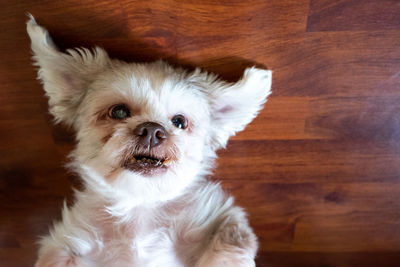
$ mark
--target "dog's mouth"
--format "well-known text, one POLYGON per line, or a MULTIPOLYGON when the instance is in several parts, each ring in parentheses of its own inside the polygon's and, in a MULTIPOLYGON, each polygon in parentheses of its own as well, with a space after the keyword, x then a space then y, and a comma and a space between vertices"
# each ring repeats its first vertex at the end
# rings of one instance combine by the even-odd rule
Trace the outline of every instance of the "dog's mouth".
POLYGON ((155 172, 163 171, 167 170, 167 169, 171 163, 171 159, 167 157, 157 157, 150 155, 131 155, 125 162, 123 167, 129 170, 146 174, 151 174, 155 172))

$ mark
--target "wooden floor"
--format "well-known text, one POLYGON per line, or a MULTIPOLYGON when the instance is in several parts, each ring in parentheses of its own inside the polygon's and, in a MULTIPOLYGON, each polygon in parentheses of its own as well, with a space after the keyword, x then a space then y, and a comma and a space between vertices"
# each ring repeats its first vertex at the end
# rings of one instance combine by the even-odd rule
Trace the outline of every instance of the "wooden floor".
POLYGON ((214 178, 222 181, 223 186, 235 195, 238 203, 248 211, 251 223, 261 243, 256 266, 400 266, 400 0, 293 0, 245 1, 241 0, 177 1, 156 0, 152 1, 61 0, 47 1, 12 1, 0 0, 0 266, 32 266, 37 254, 36 238, 46 233, 53 220, 60 217, 60 208, 65 197, 71 198, 71 186, 76 179, 62 167, 72 146, 73 134, 62 127, 53 126, 47 111, 47 102, 30 61, 29 43, 25 30, 26 12, 31 12, 41 24, 47 27, 60 47, 102 45, 114 57, 136 61, 147 61, 164 58, 173 63, 190 67, 199 66, 219 74, 227 80, 237 80, 246 66, 255 65, 266 66, 273 70, 273 94, 261 114, 246 130, 235 137, 221 154, 214 178))

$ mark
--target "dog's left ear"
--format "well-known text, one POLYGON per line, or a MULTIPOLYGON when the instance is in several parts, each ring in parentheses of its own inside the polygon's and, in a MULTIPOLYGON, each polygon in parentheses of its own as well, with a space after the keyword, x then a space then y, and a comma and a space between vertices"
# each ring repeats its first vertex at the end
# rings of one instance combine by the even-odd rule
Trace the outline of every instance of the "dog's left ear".
POLYGON ((225 146, 229 137, 242 130, 254 119, 266 101, 267 97, 271 92, 272 71, 253 68, 246 69, 242 78, 237 82, 233 84, 228 84, 217 81, 212 82, 208 94, 211 98, 212 136, 212 144, 215 149, 225 146))
POLYGON ((30 18, 27 23, 27 29, 31 42, 31 46, 34 56, 35 65, 39 66, 38 77, 42 82, 46 93, 49 99, 49 108, 50 112, 55 118, 56 122, 63 122, 71 126, 74 124, 77 109, 85 94, 88 86, 93 80, 94 76, 102 71, 109 64, 110 60, 106 52, 102 49, 96 48, 92 51, 85 48, 73 49, 69 49, 64 53, 60 52, 54 44, 49 35, 47 30, 36 23, 32 15, 29 15, 30 18))

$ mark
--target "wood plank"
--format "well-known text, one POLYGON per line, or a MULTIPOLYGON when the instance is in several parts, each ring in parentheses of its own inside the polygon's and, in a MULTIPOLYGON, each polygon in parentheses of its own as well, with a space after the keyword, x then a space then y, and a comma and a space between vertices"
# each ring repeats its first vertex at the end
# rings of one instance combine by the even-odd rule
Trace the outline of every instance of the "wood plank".
POLYGON ((272 252, 270 253, 265 253, 258 256, 257 263, 258 267, 312 267, 331 266, 352 267, 356 266, 371 267, 382 266, 393 267, 397 266, 400 261, 400 253, 377 252, 355 253, 304 253, 302 252, 298 253, 272 252))
POLYGON ((353 140, 346 141, 336 140, 303 140, 273 141, 248 141, 233 141, 228 145, 227 150, 221 151, 217 169, 215 175, 216 179, 251 181, 260 180, 272 182, 292 183, 305 182, 365 182, 369 181, 380 182, 395 182, 399 181, 400 163, 400 148, 396 140, 385 142, 368 142, 353 140))
POLYGON ((326 0, 322 1, 318 0, 310 0, 310 8, 307 26, 307 31, 346 31, 350 30, 354 31, 359 30, 365 30, 369 31, 386 29, 384 30, 400 29, 400 2, 396 0, 382 0, 378 1, 372 0, 326 0))
POLYGON ((400 231, 393 230, 399 228, 400 205, 397 201, 400 190, 400 183, 369 182, 361 183, 326 181, 320 181, 312 183, 299 183, 285 184, 277 182, 270 183, 265 180, 244 183, 240 180, 223 182, 223 186, 236 196, 237 202, 244 206, 248 212, 251 223, 260 238, 262 251, 324 252, 387 251, 397 252, 400 238, 400 231), (379 208, 379 216, 373 216, 379 208))
POLYGON ((296 34, 285 37, 274 39, 267 35, 253 35, 243 39, 238 39, 216 43, 212 46, 204 46, 197 44, 190 47, 183 46, 178 55, 180 61, 200 66, 220 74, 227 79, 233 80, 240 77, 245 66, 264 64, 274 71, 273 84, 273 96, 362 96, 399 95, 399 76, 398 63, 400 59, 400 36, 399 31, 380 31, 372 33, 359 31, 357 32, 323 32, 296 34))
POLYGON ((376 96, 364 97, 360 96, 352 97, 343 96, 327 97, 275 97, 272 95, 259 115, 247 128, 245 132, 239 134, 231 139, 234 140, 305 140, 309 139, 350 140, 378 141, 393 140, 398 140, 400 137, 400 120, 398 116, 400 112, 400 108, 398 104, 400 101, 400 96, 376 96))

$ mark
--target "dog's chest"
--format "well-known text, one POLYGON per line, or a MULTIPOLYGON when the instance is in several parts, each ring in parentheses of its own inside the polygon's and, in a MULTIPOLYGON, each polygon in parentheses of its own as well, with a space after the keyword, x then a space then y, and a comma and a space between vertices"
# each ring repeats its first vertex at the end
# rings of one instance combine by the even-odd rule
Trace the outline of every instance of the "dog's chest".
POLYGON ((103 240, 98 255, 98 260, 102 266, 131 266, 147 266, 151 267, 164 266, 169 266, 174 267, 183 266, 176 257, 174 232, 171 228, 170 224, 166 221, 160 223, 142 214, 141 216, 130 222, 118 225, 113 224, 103 228, 103 240))

